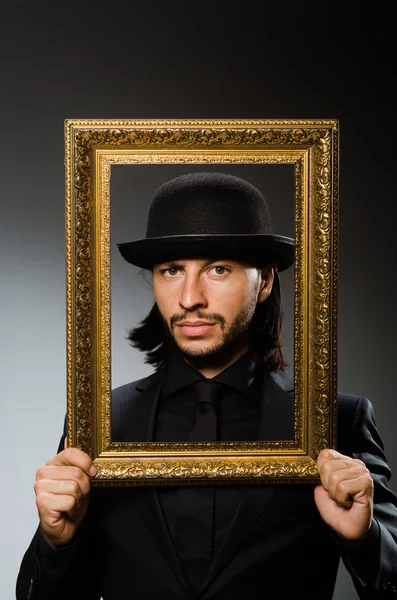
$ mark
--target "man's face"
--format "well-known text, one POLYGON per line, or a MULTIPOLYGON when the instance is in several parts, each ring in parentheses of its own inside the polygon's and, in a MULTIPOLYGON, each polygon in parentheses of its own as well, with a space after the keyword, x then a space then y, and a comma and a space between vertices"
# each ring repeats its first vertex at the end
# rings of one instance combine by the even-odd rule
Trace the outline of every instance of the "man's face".
POLYGON ((153 269, 153 288, 157 305, 173 339, 188 361, 216 358, 231 362, 235 360, 250 347, 250 325, 258 302, 263 302, 270 294, 274 277, 273 264, 261 271, 251 265, 231 260, 186 259, 156 264, 153 269))

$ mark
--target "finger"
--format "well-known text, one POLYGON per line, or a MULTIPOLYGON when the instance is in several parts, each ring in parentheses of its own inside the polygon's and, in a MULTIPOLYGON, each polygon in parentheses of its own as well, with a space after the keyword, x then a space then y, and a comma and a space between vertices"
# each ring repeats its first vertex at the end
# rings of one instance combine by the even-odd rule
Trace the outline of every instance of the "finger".
POLYGON ((79 486, 82 494, 87 494, 90 489, 90 479, 80 468, 69 466, 50 466, 41 467, 36 473, 36 483, 44 480, 56 483, 55 482, 60 480, 67 481, 67 480, 76 482, 79 486))
POLYGON ((48 461, 47 460, 46 466, 74 466, 78 467, 83 471, 89 476, 94 476, 97 472, 97 470, 89 456, 80 450, 76 448, 67 448, 56 455, 48 461))
POLYGON ((344 455, 333 449, 323 449, 319 454, 317 460, 317 464, 321 466, 323 464, 329 461, 343 459, 349 461, 354 461, 364 465, 366 464, 362 460, 345 455, 344 455))
POLYGON ((321 514, 326 521, 327 512, 332 506, 332 514, 335 509, 335 505, 340 508, 346 509, 350 509, 353 503, 353 499, 350 497, 344 502, 337 502, 329 493, 322 485, 318 485, 315 489, 315 498, 316 504, 321 514))
POLYGON ((325 475, 326 473, 330 478, 335 472, 335 474, 339 471, 356 471, 369 472, 367 466, 362 461, 353 459, 338 459, 340 460, 335 460, 324 463, 320 471, 320 476, 321 474, 325 475))
POLYGON ((323 458, 327 460, 330 458, 339 458, 345 455, 343 455, 334 449, 328 448, 322 449, 318 456, 318 461, 319 459, 323 458))
POLYGON ((36 504, 39 511, 42 516, 47 515, 53 518, 57 518, 59 515, 55 513, 70 512, 73 516, 77 502, 75 497, 68 495, 60 495, 43 492, 36 497, 36 504))
POLYGON ((322 466, 330 461, 341 459, 348 459, 351 457, 348 457, 336 451, 337 450, 327 448, 327 449, 322 450, 319 454, 317 460, 317 469, 322 468, 322 466))
POLYGON ((68 447, 68 440, 67 435, 64 440, 64 449, 67 449, 68 447))
POLYGON ((352 457, 346 456, 332 450, 321 451, 317 461, 317 469, 322 481, 322 485, 328 486, 328 479, 331 473, 338 470, 356 468, 358 465, 366 470, 367 468, 364 462, 359 459, 353 459, 352 457))
POLYGON ((339 459, 340 460, 335 460, 324 463, 320 471, 321 482, 324 488, 328 491, 334 489, 338 482, 344 479, 349 479, 360 476, 362 474, 369 472, 365 465, 360 461, 339 459))
POLYGON ((368 470, 360 465, 353 465, 349 468, 341 469, 332 471, 323 483, 323 487, 328 491, 331 497, 335 499, 344 495, 340 490, 346 490, 346 494, 350 494, 350 489, 347 483, 360 478, 366 475, 370 478, 368 470))
POLYGON ((367 502, 368 498, 372 497, 373 493, 373 481, 369 474, 370 473, 362 473, 350 479, 345 478, 333 483, 329 491, 329 495, 336 502, 341 505, 351 505, 353 499, 355 503, 360 501, 367 502))
POLYGON ((343 459, 349 461, 355 461, 365 465, 365 463, 359 459, 350 456, 344 455, 333 449, 323 449, 319 454, 317 459, 317 463, 320 467, 325 463, 330 461, 343 459))
POLYGON ((83 497, 82 491, 78 482, 71 480, 41 480, 36 482, 34 486, 35 492, 37 496, 44 493, 48 493, 60 495, 68 495, 74 497, 79 504, 83 497))
POLYGON ((355 461, 342 458, 344 459, 339 459, 331 460, 324 462, 318 469, 322 484, 324 487, 328 488, 329 483, 329 479, 333 476, 333 474, 339 471, 347 471, 351 469, 358 468, 366 468, 354 462, 355 461))

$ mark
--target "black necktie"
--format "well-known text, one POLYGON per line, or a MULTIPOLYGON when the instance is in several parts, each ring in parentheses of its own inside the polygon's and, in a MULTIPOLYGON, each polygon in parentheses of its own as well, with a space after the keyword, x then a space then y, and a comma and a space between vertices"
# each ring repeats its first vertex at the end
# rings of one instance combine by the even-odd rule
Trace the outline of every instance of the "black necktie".
POLYGON ((217 400, 219 384, 209 379, 204 379, 198 381, 193 384, 197 398, 196 417, 193 427, 189 434, 188 441, 217 441, 217 400))
MULTIPOLYGON (((209 569, 212 560, 213 540, 214 492, 214 486, 202 485, 193 487, 185 486, 178 488, 175 533, 175 540, 178 553, 185 569, 186 575, 191 585, 195 590, 199 589, 209 569)), ((194 383, 195 389, 198 399, 196 411, 196 419, 188 439, 190 441, 217 441, 217 399, 219 384, 214 381, 206 379, 194 383)))

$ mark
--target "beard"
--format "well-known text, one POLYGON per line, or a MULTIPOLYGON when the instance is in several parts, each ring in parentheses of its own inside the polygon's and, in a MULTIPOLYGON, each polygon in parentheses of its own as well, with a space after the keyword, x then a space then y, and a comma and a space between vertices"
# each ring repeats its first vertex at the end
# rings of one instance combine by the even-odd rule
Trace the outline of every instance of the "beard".
POLYGON ((169 324, 160 313, 167 336, 170 342, 177 347, 187 361, 198 368, 207 366, 221 364, 229 360, 244 347, 249 347, 252 335, 252 323, 254 318, 256 306, 256 300, 255 300, 243 307, 229 325, 220 313, 205 313, 198 311, 194 315, 199 319, 203 319, 219 323, 222 333, 221 338, 210 346, 202 348, 192 348, 177 340, 174 333, 175 325, 189 317, 186 313, 182 315, 172 315, 169 324))

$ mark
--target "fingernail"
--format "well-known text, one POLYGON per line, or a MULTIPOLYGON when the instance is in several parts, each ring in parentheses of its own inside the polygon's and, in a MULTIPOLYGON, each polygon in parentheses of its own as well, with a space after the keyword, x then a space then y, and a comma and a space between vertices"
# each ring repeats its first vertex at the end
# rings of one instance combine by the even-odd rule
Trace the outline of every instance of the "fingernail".
POLYGON ((89 471, 91 476, 95 476, 96 475, 98 471, 96 467, 93 464, 90 469, 90 471, 89 471))

